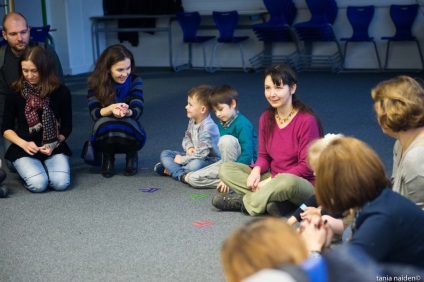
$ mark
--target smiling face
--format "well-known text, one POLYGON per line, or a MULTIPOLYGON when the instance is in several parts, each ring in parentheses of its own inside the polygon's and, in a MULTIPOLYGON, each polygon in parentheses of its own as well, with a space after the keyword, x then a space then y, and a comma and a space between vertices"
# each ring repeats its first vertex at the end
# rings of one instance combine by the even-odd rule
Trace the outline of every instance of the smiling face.
POLYGON ((280 108, 291 107, 292 103, 292 96, 295 92, 296 88, 296 83, 291 87, 287 85, 282 83, 279 85, 274 84, 270 75, 265 78, 265 96, 269 103, 273 108, 280 108))
POLYGON ((40 79, 38 70, 36 66, 34 65, 32 61, 22 61, 21 64, 23 75, 25 79, 33 85, 37 85, 40 79))
POLYGON ((125 60, 117 62, 110 67, 110 74, 114 82, 115 82, 119 84, 124 84, 131 72, 131 62, 129 58, 126 58, 125 60))
POLYGON ((213 107, 213 109, 218 119, 224 123, 231 119, 231 117, 233 117, 236 112, 236 104, 235 100, 232 100, 231 105, 225 104, 226 103, 221 103, 213 107))
POLYGON ((203 120, 203 116, 207 110, 206 106, 201 104, 196 95, 195 95, 191 97, 188 97, 187 106, 186 104, 187 117, 195 120, 196 124, 202 121, 203 120))

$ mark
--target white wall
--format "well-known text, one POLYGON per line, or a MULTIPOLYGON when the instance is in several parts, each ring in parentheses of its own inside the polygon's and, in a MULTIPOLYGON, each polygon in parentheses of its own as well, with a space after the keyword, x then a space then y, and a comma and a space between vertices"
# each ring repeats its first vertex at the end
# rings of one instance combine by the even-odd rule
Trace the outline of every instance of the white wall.
MULTIPOLYGON (((93 65, 93 58, 90 17, 103 15, 102 0, 46 0, 48 23, 58 30, 52 33, 55 40, 57 51, 62 62, 65 74, 75 74, 89 72, 93 65)), ((391 21, 388 8, 389 4, 416 4, 416 0, 382 0, 378 1, 360 0, 336 0, 340 10, 334 26, 337 37, 349 37, 352 31, 346 16, 346 5, 368 5, 373 4, 377 7, 374 19, 370 27, 370 35, 376 38, 381 59, 384 64, 386 41, 381 41, 380 36, 390 36, 394 34, 394 27, 391 21)), ((137 66, 169 66, 167 33, 157 33, 153 35, 139 32, 139 44, 136 48, 127 42, 123 43, 134 53, 137 66)), ((186 11, 199 10, 203 11, 222 10, 252 10, 264 7, 262 0, 183 0, 183 5, 186 11)), ((412 44, 395 44, 391 50, 390 68, 420 68, 417 50, 412 44)), ((349 46, 346 66, 352 68, 375 68, 377 64, 371 45, 363 44, 349 46)), ((31 25, 38 25, 42 23, 41 8, 41 1, 15 0, 15 6, 16 10, 25 14, 31 25)), ((239 49, 235 46, 223 46, 219 48, 215 64, 227 67, 240 67, 241 63, 239 49)), ((262 50, 262 45, 250 30, 239 30, 236 35, 249 35, 250 39, 244 45, 246 60, 262 50)), ((181 49, 181 30, 175 21, 172 28, 173 32, 173 43, 174 59, 177 52, 181 63, 185 58, 185 49, 181 49)), ((412 32, 419 38, 421 45, 424 45, 424 19, 422 9, 418 15, 412 32)), ((309 13, 304 0, 294 0, 299 11, 296 22, 308 20, 309 13)), ((116 32, 115 33, 101 34, 101 50, 111 44, 119 43, 116 32)), ((194 49, 195 58, 194 62, 197 67, 203 64, 200 49, 194 49)), ((287 47, 277 44, 274 52, 285 52, 287 47)), ((213 46, 211 42, 207 47, 207 55, 209 60, 213 46)), ((328 46, 319 46, 318 52, 328 52, 328 46)), ((216 30, 205 30, 200 33, 209 34, 218 34, 216 30)), ((258 22, 242 18, 241 23, 250 24, 258 22)), ((167 25, 167 20, 160 20, 156 25, 163 26, 167 25)), ((212 23, 211 18, 204 18, 205 23, 212 23)), ((417 1, 423 4, 423 0, 417 1)))

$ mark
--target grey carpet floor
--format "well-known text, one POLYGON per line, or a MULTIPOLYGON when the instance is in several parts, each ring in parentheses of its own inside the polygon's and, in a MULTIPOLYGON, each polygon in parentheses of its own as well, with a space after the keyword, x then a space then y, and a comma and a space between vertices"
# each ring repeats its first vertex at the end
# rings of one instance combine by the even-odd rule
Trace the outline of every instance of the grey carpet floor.
MULTIPOLYGON (((145 112, 141 120, 148 134, 147 144, 139 153, 139 173, 131 177, 123 176, 124 156, 118 156, 116 163, 116 176, 108 180, 101 176, 99 168, 85 165, 79 157, 83 142, 88 138, 93 123, 89 118, 86 103, 86 75, 67 77, 67 84, 73 95, 74 129, 68 141, 74 153, 71 159, 72 171, 72 187, 68 191, 33 194, 25 190, 16 174, 10 173, 4 183, 10 189, 10 197, 0 200, 0 281, 203 281, 224 281, 219 258, 219 252, 223 239, 238 226, 252 218, 237 212, 220 212, 210 205, 215 190, 195 190, 170 178, 156 175, 152 169, 163 149, 179 150, 187 121, 185 113, 186 93, 191 87, 201 84, 229 84, 237 88, 240 95, 239 108, 257 127, 260 114, 268 106, 263 94, 263 73, 250 73, 223 71, 212 74, 201 71, 186 71, 175 73, 162 69, 137 69, 144 81, 145 101, 145 112), (198 222, 212 224, 201 227, 195 226, 198 222), (159 188, 153 192, 144 192, 152 188, 159 188)), ((369 90, 380 81, 392 77, 396 73, 365 73, 336 74, 321 72, 299 73, 298 97, 315 109, 322 120, 326 133, 341 133, 359 138, 370 144, 382 158, 388 174, 390 173, 393 140, 382 133, 375 119, 369 90)), ((412 76, 423 76, 413 72, 412 76)))

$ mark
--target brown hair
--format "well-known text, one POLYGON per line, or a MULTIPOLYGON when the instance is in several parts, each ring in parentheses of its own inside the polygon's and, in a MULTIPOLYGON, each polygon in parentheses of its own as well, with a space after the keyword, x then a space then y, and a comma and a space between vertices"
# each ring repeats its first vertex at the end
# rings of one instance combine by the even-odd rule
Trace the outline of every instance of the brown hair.
POLYGON ((322 152, 317 162, 316 173, 316 184, 315 193, 317 198, 317 202, 326 209, 335 212, 343 212, 353 208, 360 208, 370 201, 377 197, 382 189, 391 185, 386 176, 384 167, 380 159, 374 150, 365 143, 357 139, 350 137, 340 137, 331 141, 322 152))
MULTIPOLYGON (((269 76, 271 77, 273 83, 278 86, 283 85, 288 85, 290 89, 295 85, 297 85, 297 77, 295 71, 287 65, 280 64, 278 65, 274 65, 266 69, 264 73, 264 79, 269 76)), ((309 113, 314 116, 318 124, 320 136, 323 136, 323 129, 322 124, 319 118, 311 108, 299 100, 298 101, 297 97, 295 92, 292 96, 292 105, 294 109, 298 110, 298 112, 305 112, 309 113)), ((265 130, 265 139, 269 136, 273 128, 277 125, 275 121, 275 109, 271 106, 266 109, 267 114, 267 118, 264 120, 265 122, 264 126, 265 130)))
POLYGON ((22 69, 22 61, 30 61, 36 66, 39 77, 39 81, 37 85, 40 89, 40 98, 43 98, 51 94, 54 90, 58 88, 60 84, 60 81, 55 72, 51 61, 48 56, 46 52, 42 47, 38 46, 28 46, 22 53, 19 59, 19 65, 20 69, 18 79, 11 84, 11 89, 15 91, 20 91, 23 87, 23 83, 25 79, 22 69))
POLYGON ((213 88, 209 85, 199 85, 199 86, 191 88, 188 92, 188 97, 192 98, 196 98, 200 103, 202 105, 206 107, 208 112, 209 112, 211 108, 208 98, 213 88))
POLYGON ((300 264, 308 257, 308 253, 305 244, 297 232, 283 220, 275 218, 260 218, 252 220, 240 227, 225 240, 221 248, 221 262, 227 282, 237 282, 255 273, 260 270, 268 268, 276 268, 284 264, 300 264))
POLYGON ((116 96, 115 98, 116 91, 114 82, 109 73, 110 69, 113 65, 126 59, 130 59, 131 65, 131 72, 132 74, 135 68, 135 63, 133 55, 124 45, 119 44, 115 44, 110 46, 104 50, 98 59, 94 70, 88 79, 89 85, 89 91, 94 93, 102 106, 107 106, 116 102, 116 96))
POLYGON ((384 128, 388 128, 395 132, 404 131, 412 128, 423 127, 424 125, 424 88, 414 79, 407 76, 398 76, 394 78, 380 83, 370 92, 375 103, 374 105, 379 123, 384 128))
POLYGON ((226 104, 230 107, 233 100, 235 101, 237 106, 238 98, 238 94, 237 90, 233 87, 229 85, 221 85, 213 88, 213 89, 209 96, 209 102, 211 105, 211 107, 215 107, 219 104, 226 104))

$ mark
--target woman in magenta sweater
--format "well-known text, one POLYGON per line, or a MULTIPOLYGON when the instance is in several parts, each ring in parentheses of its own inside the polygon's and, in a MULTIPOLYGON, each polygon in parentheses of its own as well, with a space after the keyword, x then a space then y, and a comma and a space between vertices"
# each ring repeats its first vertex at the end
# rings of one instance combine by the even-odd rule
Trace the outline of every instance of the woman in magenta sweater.
POLYGON ((266 211, 275 214, 275 209, 283 210, 301 205, 306 200, 314 194, 314 176, 307 162, 307 149, 310 142, 322 136, 322 128, 319 119, 310 108, 297 99, 295 95, 297 84, 296 74, 291 68, 285 65, 278 65, 268 68, 265 72, 265 97, 271 106, 260 116, 259 129, 259 153, 256 163, 252 166, 231 162, 223 164, 220 169, 219 177, 226 185, 236 192, 236 194, 229 194, 219 193, 213 198, 212 203, 215 207, 221 210, 246 212, 253 216, 262 214, 266 211))

